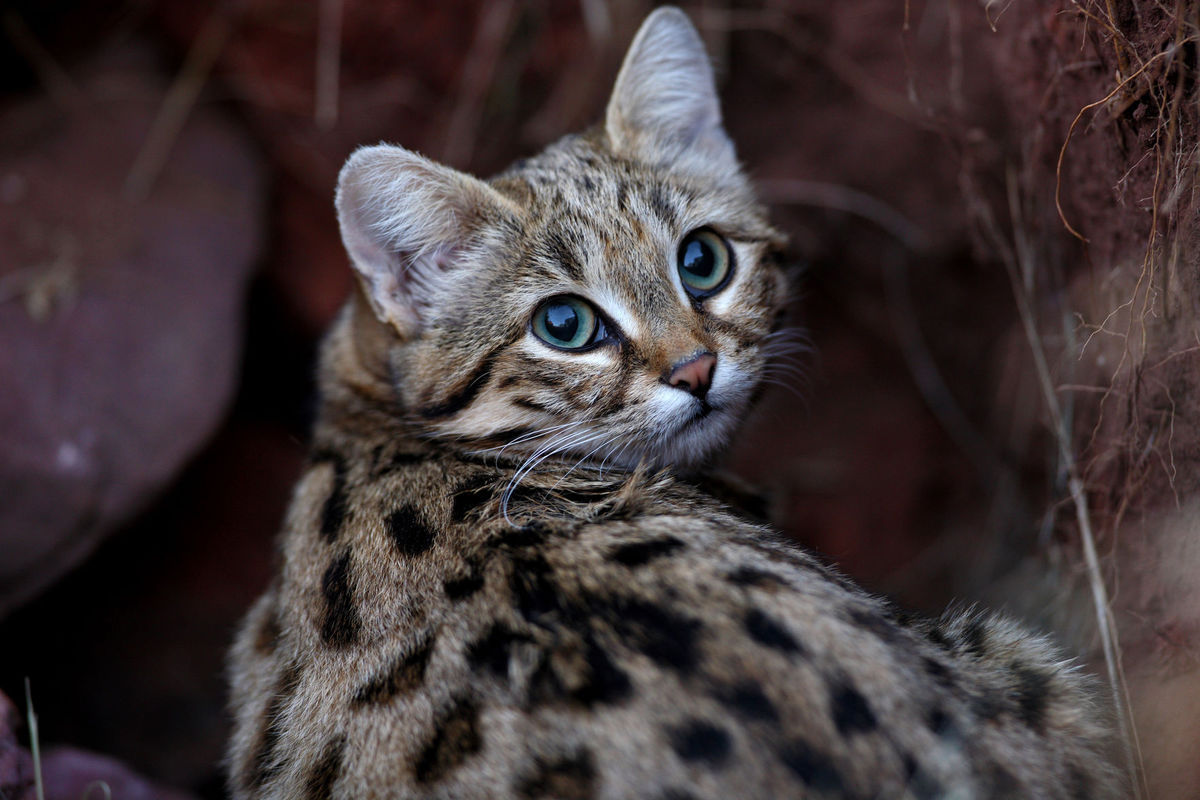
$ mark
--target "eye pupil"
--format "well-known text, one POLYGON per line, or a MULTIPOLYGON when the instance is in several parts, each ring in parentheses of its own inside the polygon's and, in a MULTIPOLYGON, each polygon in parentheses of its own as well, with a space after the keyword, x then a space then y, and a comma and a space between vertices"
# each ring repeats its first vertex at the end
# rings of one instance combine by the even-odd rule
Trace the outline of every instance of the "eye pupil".
POLYGON ((702 299, 718 292, 727 285, 733 270, 733 256, 728 244, 721 236, 711 229, 703 228, 691 232, 682 240, 678 252, 678 272, 684 288, 693 298, 702 299))
POLYGON ((546 330, 553 336, 562 341, 573 341, 579 329, 579 316, 575 309, 570 305, 563 303, 549 306, 545 312, 545 322, 546 330))
POLYGON ((716 259, 711 247, 699 240, 694 240, 687 244, 683 257, 683 268, 697 277, 704 279, 710 278, 716 265, 716 259))
POLYGON ((545 342, 560 349, 579 350, 596 344, 606 336, 602 321, 588 302, 573 296, 561 296, 545 301, 537 308, 531 321, 531 331, 545 342))

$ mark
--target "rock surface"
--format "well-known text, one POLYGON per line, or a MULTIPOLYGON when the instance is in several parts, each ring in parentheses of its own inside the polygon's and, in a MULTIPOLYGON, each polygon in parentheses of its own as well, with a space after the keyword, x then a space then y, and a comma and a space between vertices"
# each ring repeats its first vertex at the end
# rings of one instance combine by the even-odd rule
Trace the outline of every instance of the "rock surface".
MULTIPOLYGON (((84 800, 108 797, 124 800, 192 800, 192 795, 159 786, 134 773, 116 760, 71 747, 55 747, 42 756, 41 767, 45 800, 84 800)), ((18 744, 16 732, 21 724, 21 716, 14 704, 0 692, 0 796, 6 800, 33 800, 37 797, 33 759, 28 751, 18 744)))
POLYGON ((230 400, 237 374, 244 290, 259 247, 263 182, 254 153, 241 134, 217 109, 193 107, 177 137, 163 137, 169 148, 162 170, 143 173, 153 178, 148 193, 131 197, 124 184, 147 143, 165 91, 141 52, 123 48, 78 71, 88 79, 63 97, 40 96, 0 111, 0 387, 0 575, 0 618, 87 556, 105 535, 129 518, 171 479, 213 432, 230 400))

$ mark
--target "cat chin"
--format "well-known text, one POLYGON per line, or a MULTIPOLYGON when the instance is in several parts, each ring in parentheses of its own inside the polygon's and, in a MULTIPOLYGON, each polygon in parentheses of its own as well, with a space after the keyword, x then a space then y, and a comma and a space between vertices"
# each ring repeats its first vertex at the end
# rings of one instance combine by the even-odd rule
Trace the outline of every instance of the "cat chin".
POLYGON ((737 411, 726 407, 709 407, 702 413, 695 413, 680 420, 672 430, 663 433, 653 441, 642 443, 635 447, 621 447, 615 453, 588 459, 596 463, 603 462, 605 467, 632 470, 641 466, 656 469, 670 469, 687 473, 703 466, 726 444, 738 417, 737 411))

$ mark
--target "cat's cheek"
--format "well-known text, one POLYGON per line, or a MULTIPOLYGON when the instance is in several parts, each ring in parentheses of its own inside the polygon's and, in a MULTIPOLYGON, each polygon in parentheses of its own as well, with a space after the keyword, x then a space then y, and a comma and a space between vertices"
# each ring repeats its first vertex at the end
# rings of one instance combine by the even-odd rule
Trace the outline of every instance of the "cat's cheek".
POLYGON ((755 381, 744 367, 728 358, 719 362, 713 374, 712 383, 708 395, 708 400, 713 407, 737 413, 745 404, 753 389, 755 381))

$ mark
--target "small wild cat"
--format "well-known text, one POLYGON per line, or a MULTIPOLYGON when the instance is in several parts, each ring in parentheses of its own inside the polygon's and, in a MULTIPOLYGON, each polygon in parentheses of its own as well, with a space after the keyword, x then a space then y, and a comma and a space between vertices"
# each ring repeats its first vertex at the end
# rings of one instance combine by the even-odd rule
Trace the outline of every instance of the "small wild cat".
POLYGON ((359 149, 342 171, 337 199, 343 237, 362 284, 323 345, 320 407, 311 460, 286 519, 279 574, 246 618, 230 659, 235 728, 228 763, 234 797, 311 798, 1097 798, 1116 792, 1101 755, 1105 734, 1082 677, 1065 667, 1048 644, 994 618, 966 613, 931 622, 903 615, 684 479, 729 438, 762 375, 785 285, 775 256, 782 243, 757 204, 722 127, 710 68, 699 38, 682 12, 667 8, 650 15, 630 49, 601 125, 483 182, 390 145, 359 149))

